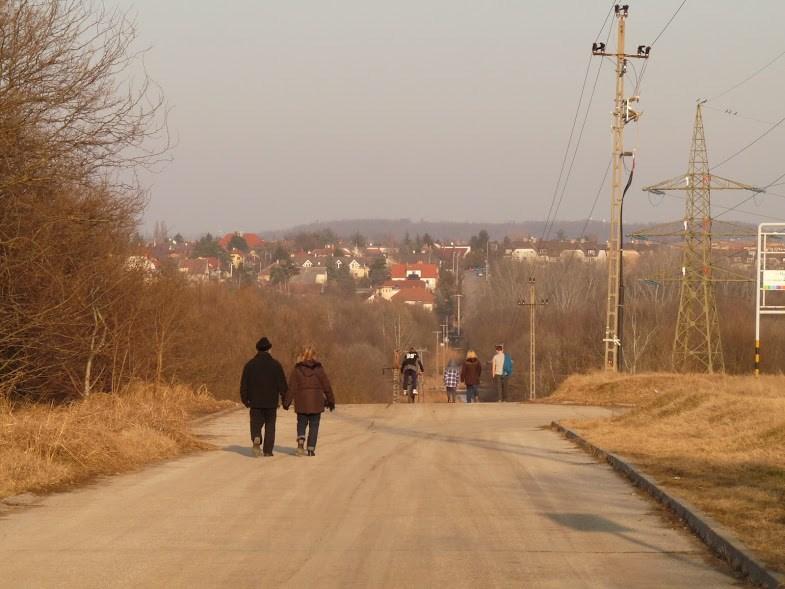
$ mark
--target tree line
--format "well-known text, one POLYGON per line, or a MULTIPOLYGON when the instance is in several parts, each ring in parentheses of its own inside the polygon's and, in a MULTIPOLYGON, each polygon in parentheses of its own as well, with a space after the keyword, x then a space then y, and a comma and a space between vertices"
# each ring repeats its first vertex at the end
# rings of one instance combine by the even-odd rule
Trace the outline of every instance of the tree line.
MULTIPOLYGON (((544 263, 500 260, 492 265, 490 281, 481 281, 467 300, 464 330, 468 338, 467 345, 479 350, 492 350, 495 343, 504 343, 515 359, 514 389, 520 397, 528 388, 529 328, 529 309, 517 304, 519 300, 529 298, 529 277, 536 278, 537 298, 547 299, 548 305, 537 306, 536 351, 538 369, 537 388, 542 394, 551 391, 570 374, 602 369, 604 350, 602 340, 605 328, 607 269, 605 263, 593 263, 568 258, 558 262, 544 263)), ((672 352, 679 301, 680 256, 677 249, 664 248, 655 255, 642 256, 638 263, 626 263, 622 343, 623 351, 622 370, 629 372, 672 371, 672 352)), ((736 269, 747 275, 749 281, 717 282, 715 288, 726 371, 733 374, 750 373, 753 367, 755 299, 754 269, 736 269)), ((785 340, 781 337, 783 318, 772 317, 762 325, 764 342, 763 371, 778 373, 785 369, 785 340)))
MULTIPOLYGON (((408 342, 425 341, 432 319, 420 310, 389 305, 373 307, 351 297, 334 296, 298 298, 238 285, 189 286, 177 269, 166 265, 154 273, 131 262, 139 246, 137 230, 147 194, 137 179, 139 170, 153 168, 169 156, 165 103, 155 83, 144 75, 140 56, 135 49, 134 24, 120 13, 97 9, 87 0, 14 0, 3 3, 0 12, 0 255, 0 397, 38 401, 72 400, 99 393, 116 393, 134 381, 175 382, 204 386, 224 397, 235 398, 242 364, 254 351, 253 343, 264 333, 275 342, 275 353, 286 363, 293 361, 295 346, 313 342, 328 362, 343 401, 382 400, 390 380, 381 370, 392 363, 392 322, 400 320, 408 329, 408 342)), ((197 245, 198 254, 225 257, 210 235, 197 245)))

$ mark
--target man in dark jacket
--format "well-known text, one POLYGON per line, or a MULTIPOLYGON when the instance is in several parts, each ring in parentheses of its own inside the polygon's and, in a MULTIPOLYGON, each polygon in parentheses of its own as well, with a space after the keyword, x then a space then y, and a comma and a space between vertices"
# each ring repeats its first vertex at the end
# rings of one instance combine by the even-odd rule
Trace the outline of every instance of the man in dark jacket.
POLYGON ((243 370, 241 381, 241 398, 244 405, 250 409, 250 428, 254 455, 259 457, 262 433, 262 426, 264 426, 264 439, 263 448, 264 456, 272 456, 275 438, 275 425, 279 397, 282 401, 287 391, 287 384, 282 365, 269 354, 272 345, 266 337, 262 337, 256 345, 257 353, 255 357, 248 361, 243 370))

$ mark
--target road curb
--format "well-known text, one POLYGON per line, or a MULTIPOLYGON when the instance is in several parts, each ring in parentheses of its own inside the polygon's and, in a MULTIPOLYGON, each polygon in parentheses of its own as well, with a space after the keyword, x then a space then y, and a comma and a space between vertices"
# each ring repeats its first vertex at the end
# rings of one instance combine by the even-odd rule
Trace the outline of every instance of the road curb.
POLYGON ((727 562, 733 569, 746 575, 751 582, 767 589, 785 589, 785 578, 769 570, 749 553, 748 549, 730 532, 685 501, 675 497, 664 490, 651 478, 637 470, 629 461, 615 454, 610 453, 594 445, 577 433, 553 421, 550 427, 598 458, 606 462, 614 469, 652 497, 682 520, 714 553, 727 562))

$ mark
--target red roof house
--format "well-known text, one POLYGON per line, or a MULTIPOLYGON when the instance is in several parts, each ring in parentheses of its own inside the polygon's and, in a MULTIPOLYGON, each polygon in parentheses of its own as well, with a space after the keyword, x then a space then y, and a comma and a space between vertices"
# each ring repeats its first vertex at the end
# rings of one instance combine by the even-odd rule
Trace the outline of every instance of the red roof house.
POLYGON ((238 236, 244 239, 250 250, 254 250, 258 249, 264 245, 264 240, 254 233, 246 233, 235 232, 224 235, 219 241, 219 245, 224 249, 228 251, 229 244, 234 237, 238 236))
POLYGON ((397 292, 390 300, 394 302, 402 302, 410 305, 421 306, 428 310, 433 310, 435 298, 432 292, 422 287, 417 288, 404 288, 397 292))
POLYGON ((391 280, 396 281, 416 280, 424 282, 428 290, 435 290, 438 277, 438 269, 437 265, 420 262, 412 264, 407 264, 403 263, 393 264, 390 269, 391 280))

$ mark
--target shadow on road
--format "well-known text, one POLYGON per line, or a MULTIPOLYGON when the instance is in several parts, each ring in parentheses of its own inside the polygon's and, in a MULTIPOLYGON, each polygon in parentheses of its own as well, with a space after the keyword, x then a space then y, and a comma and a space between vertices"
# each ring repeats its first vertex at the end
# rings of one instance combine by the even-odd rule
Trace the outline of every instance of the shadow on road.
MULTIPOLYGON (((251 446, 241 446, 236 444, 223 447, 221 451, 229 452, 252 458, 254 457, 251 446)), ((288 447, 274 446, 274 453, 296 456, 296 449, 292 447, 288 447)))
MULTIPOLYGON (((597 462, 588 458, 580 452, 573 450, 558 452, 551 450, 543 450, 509 443, 477 438, 458 436, 381 424, 374 421, 370 423, 366 429, 403 437, 418 438, 425 440, 442 442, 452 444, 470 446, 488 450, 538 458, 551 461, 574 465, 593 465, 597 462), (555 458, 553 454, 561 454, 569 458, 555 458)), ((366 419, 344 414, 334 416, 336 419, 358 423, 367 423, 366 419)))
POLYGON ((668 557, 697 568, 702 568, 704 564, 686 556, 692 554, 698 553, 701 551, 667 551, 662 548, 635 538, 628 533, 634 531, 603 516, 590 513, 544 513, 544 515, 557 524, 580 532, 613 534, 629 542, 642 547, 647 552, 666 554, 668 557))

